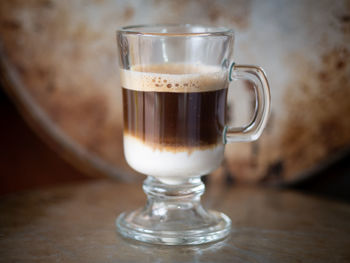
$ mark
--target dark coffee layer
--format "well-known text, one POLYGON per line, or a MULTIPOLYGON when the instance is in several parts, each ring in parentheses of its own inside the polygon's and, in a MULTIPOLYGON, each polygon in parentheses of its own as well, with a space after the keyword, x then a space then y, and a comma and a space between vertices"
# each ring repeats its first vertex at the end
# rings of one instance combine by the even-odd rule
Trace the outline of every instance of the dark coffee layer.
POLYGON ((224 86, 223 88, 211 91, 199 92, 188 92, 184 93, 178 92, 170 92, 140 91, 123 88, 124 133, 125 132, 147 143, 156 147, 193 147, 214 145, 221 142, 223 129, 225 122, 225 115, 227 90, 224 86))

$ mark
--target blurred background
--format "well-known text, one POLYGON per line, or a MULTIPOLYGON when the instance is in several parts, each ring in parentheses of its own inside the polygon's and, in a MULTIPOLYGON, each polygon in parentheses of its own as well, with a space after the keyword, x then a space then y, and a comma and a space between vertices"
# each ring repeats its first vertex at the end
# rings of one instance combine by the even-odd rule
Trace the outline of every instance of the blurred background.
MULTIPOLYGON (((237 63, 258 65, 264 68, 269 78, 272 96, 272 111, 268 126, 260 140, 253 143, 239 143, 227 146, 225 163, 211 176, 206 178, 207 184, 252 184, 262 186, 288 187, 350 202, 350 0, 295 1, 269 0, 265 1, 193 0, 185 1, 155 0, 151 1, 123 0, 68 1, 50 0, 19 0, 0 2, 0 69, 1 77, 0 100, 0 194, 45 187, 71 182, 107 177, 132 183, 144 179, 128 168, 123 156, 122 141, 121 97, 119 81, 115 32, 118 27, 133 24, 158 23, 186 23, 227 26, 235 28, 235 59, 237 63)), ((250 111, 249 90, 243 83, 237 83, 230 96, 230 120, 234 125, 243 122, 250 111), (239 104, 246 99, 246 105, 239 104), (244 99, 236 101, 237 96, 244 99)))

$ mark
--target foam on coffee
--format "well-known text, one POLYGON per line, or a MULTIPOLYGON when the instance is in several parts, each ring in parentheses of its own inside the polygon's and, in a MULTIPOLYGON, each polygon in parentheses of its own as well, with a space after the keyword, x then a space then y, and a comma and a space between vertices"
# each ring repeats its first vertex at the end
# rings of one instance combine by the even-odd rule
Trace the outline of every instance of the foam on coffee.
POLYGON ((121 81, 122 87, 132 90, 141 91, 177 92, 200 92, 217 90, 224 85, 226 78, 226 73, 216 66, 197 65, 189 64, 172 64, 163 64, 141 65, 132 66, 130 70, 121 69, 120 73, 121 75, 121 81))

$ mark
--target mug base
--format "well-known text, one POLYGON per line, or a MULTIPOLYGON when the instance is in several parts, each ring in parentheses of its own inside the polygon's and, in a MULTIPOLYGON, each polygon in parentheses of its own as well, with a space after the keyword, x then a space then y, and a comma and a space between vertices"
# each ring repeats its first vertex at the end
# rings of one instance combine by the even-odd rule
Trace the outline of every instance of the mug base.
POLYGON ((223 239, 229 235, 231 227, 231 221, 225 214, 214 211, 205 211, 206 215, 199 218, 193 214, 194 218, 187 218, 183 220, 173 220, 159 221, 149 218, 149 215, 144 214, 143 209, 141 209, 128 213, 122 213, 116 220, 117 231, 124 237, 140 241, 154 244, 173 245, 194 245, 207 243, 217 241, 223 239))

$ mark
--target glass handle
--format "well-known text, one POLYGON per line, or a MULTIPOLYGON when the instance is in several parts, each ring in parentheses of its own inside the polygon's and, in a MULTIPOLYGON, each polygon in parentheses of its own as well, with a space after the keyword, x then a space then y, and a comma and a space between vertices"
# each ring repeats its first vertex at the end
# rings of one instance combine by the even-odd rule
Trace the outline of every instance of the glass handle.
POLYGON ((271 101, 269 84, 264 70, 260 67, 252 65, 239 65, 232 63, 230 67, 229 76, 230 82, 234 80, 241 79, 247 80, 253 83, 255 94, 255 108, 253 118, 249 124, 241 127, 231 127, 225 126, 223 134, 224 145, 228 142, 247 142, 257 140, 260 136, 262 132, 266 125, 270 111, 271 101))

